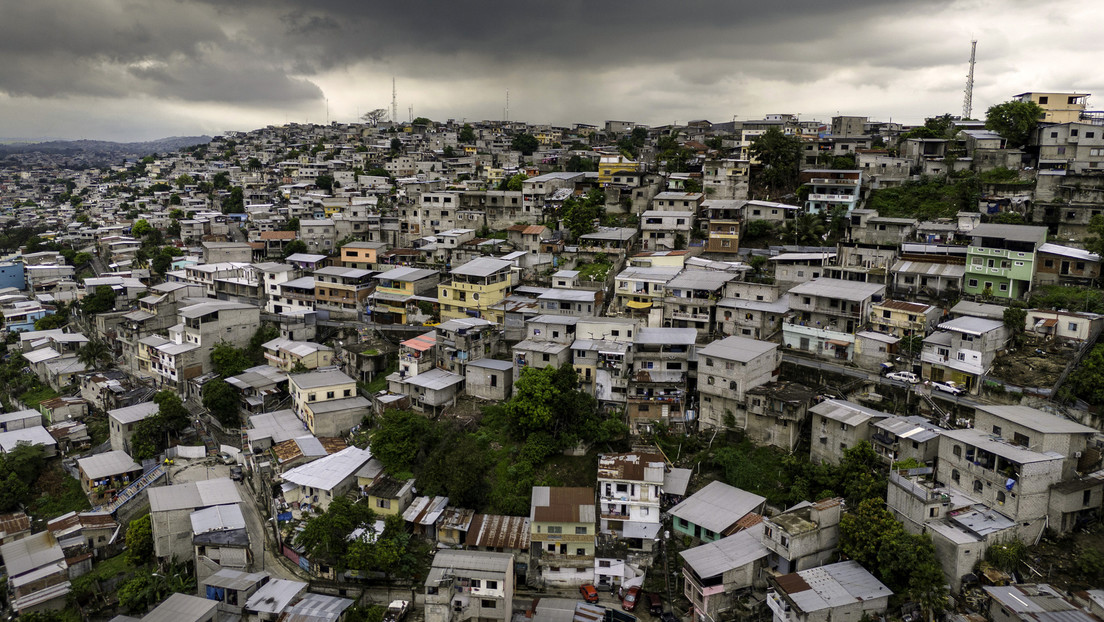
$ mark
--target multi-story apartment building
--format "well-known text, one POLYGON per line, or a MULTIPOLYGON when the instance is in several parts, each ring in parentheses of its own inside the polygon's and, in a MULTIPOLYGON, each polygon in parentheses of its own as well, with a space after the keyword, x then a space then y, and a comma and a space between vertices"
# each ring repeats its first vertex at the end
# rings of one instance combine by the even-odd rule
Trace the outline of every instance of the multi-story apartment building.
POLYGON ((937 382, 951 381, 975 394, 980 390, 980 378, 990 370, 998 352, 1008 342, 1009 332, 1002 321, 977 317, 963 316, 938 324, 939 330, 925 339, 921 353, 922 374, 925 379, 937 382))
POLYGON ((545 585, 554 586, 574 586, 593 581, 593 564, 595 552, 595 536, 596 518, 594 489, 582 487, 558 487, 534 486, 532 492, 530 524, 531 561, 537 568, 529 571, 536 571, 545 585))
POLYGON ((897 300, 885 300, 871 305, 870 320, 870 326, 873 330, 902 338, 910 336, 926 336, 939 316, 941 311, 933 305, 897 300))
POLYGON ((494 307, 503 301, 512 286, 514 279, 512 262, 490 257, 485 257, 474 260, 450 270, 450 281, 438 285, 438 296, 441 320, 469 317, 479 317, 491 321, 502 322, 494 307))
POLYGON ((640 433, 650 431, 655 421, 674 429, 685 429, 691 376, 697 367, 696 331, 688 328, 651 328, 645 327, 638 330, 633 341, 633 358, 628 387, 626 414, 631 432, 640 433))
POLYGON ((340 436, 362 421, 369 411, 370 403, 367 399, 358 395, 356 381, 342 372, 335 369, 321 371, 313 371, 289 376, 289 392, 292 398, 294 412, 305 423, 312 434, 325 437, 340 436))
POLYGON ((333 348, 325 345, 312 342, 296 341, 280 337, 263 344, 265 358, 268 364, 288 373, 299 365, 309 370, 330 366, 333 359, 333 348))
POLYGON ((469 620, 480 622, 500 621, 509 622, 513 616, 514 580, 514 556, 510 553, 441 549, 435 554, 424 584, 426 622, 463 622, 469 620))
POLYGON ((843 509, 843 498, 830 498, 814 502, 802 502, 775 516, 763 519, 762 542, 770 552, 766 565, 775 573, 786 574, 820 566, 834 557, 839 538, 839 524, 843 509))
POLYGON ((1078 122, 1082 120, 1082 115, 1086 110, 1087 100, 1090 94, 1084 93, 1030 92, 1013 95, 1014 101, 1035 103, 1044 110, 1044 115, 1038 120, 1051 124, 1061 124, 1078 122))
POLYGON ((181 322, 169 328, 167 340, 150 349, 151 372, 160 384, 174 387, 184 392, 188 380, 211 371, 210 355, 215 346, 223 342, 238 347, 246 347, 260 326, 260 309, 252 305, 222 301, 210 300, 181 308, 178 313, 181 322))
POLYGON ((377 286, 371 297, 370 309, 373 322, 389 324, 405 324, 411 316, 418 315, 415 308, 419 302, 424 303, 436 304, 436 290, 440 275, 439 271, 406 267, 399 267, 375 275, 377 286))
POLYGON ((775 577, 768 577, 771 587, 767 594, 767 606, 773 613, 772 622, 816 622, 839 621, 854 622, 864 618, 880 618, 887 610, 892 591, 855 561, 850 560, 775 577))
POLYGON ((736 336, 732 336, 711 343, 698 350, 698 389, 701 401, 699 423, 702 428, 717 428, 726 427, 747 428, 745 394, 747 390, 767 383, 776 377, 781 361, 781 354, 778 343, 763 342, 736 336))
POLYGON ((315 289, 315 309, 321 314, 326 313, 331 319, 358 319, 365 308, 367 300, 375 285, 372 271, 335 266, 328 266, 314 271, 315 289))
POLYGON ((843 457, 845 451, 864 441, 869 442, 874 432, 873 423, 878 420, 891 417, 890 414, 844 400, 828 399, 810 408, 811 428, 810 459, 815 463, 838 464, 843 457))
POLYGON ((270 294, 266 304, 266 312, 275 314, 288 315, 294 315, 306 313, 314 313, 316 297, 315 289, 316 281, 314 276, 305 276, 272 284, 276 291, 270 294))
POLYGON ((384 242, 356 241, 347 243, 341 247, 340 262, 344 267, 365 270, 372 270, 378 262, 378 254, 388 248, 384 242))
POLYGON ((824 278, 820 278, 798 285, 789 291, 790 316, 783 325, 783 341, 786 346, 814 353, 820 356, 851 361, 855 353, 855 333, 861 330, 868 320, 872 306, 884 299, 885 285, 824 278))
POLYGON ((801 182, 811 189, 805 203, 805 209, 810 212, 831 214, 839 209, 845 210, 848 215, 856 207, 861 196, 861 191, 863 171, 859 169, 852 170, 818 169, 801 170, 801 182))
POLYGON ((643 170, 643 164, 622 155, 600 155, 598 175, 598 184, 604 186, 609 184, 613 181, 613 177, 616 173, 635 172, 643 170))
POLYGON ((746 423, 745 432, 750 440, 758 444, 775 446, 789 452, 794 452, 801 435, 801 431, 808 414, 808 409, 816 395, 814 390, 796 382, 782 381, 774 381, 749 389, 745 395, 746 423))
POLYGON ((725 285, 738 277, 734 273, 710 270, 686 270, 666 283, 663 313, 663 324, 670 327, 695 329, 699 338, 707 338, 716 333, 716 304, 723 296, 725 285))
POLYGON ((707 238, 705 252, 725 255, 738 253, 740 234, 744 209, 744 201, 732 200, 711 199, 704 201, 701 205, 703 217, 707 219, 707 238))
POLYGON ((650 314, 652 308, 661 305, 665 291, 666 283, 677 276, 682 268, 677 266, 659 266, 655 267, 627 267, 617 275, 615 282, 616 310, 640 314, 646 317, 650 314))
POLYGON ((640 215, 640 233, 644 250, 676 250, 680 241, 683 246, 689 243, 692 230, 694 226, 695 212, 691 211, 669 211, 647 210, 640 215))
POLYGON ((600 520, 600 533, 622 539, 633 550, 651 551, 654 540, 661 528, 660 505, 666 463, 660 454, 635 452, 624 454, 606 454, 599 456, 597 476, 598 500, 598 512, 600 520))
POLYGON ((874 429, 870 439, 875 452, 886 463, 890 465, 901 461, 914 460, 921 464, 932 465, 937 456, 939 436, 944 430, 918 415, 885 418, 872 421, 874 429))
POLYGON ((980 224, 971 231, 972 240, 968 249, 964 293, 976 296, 986 295, 1009 300, 1023 299, 1031 289, 1036 269, 1036 253, 1046 240, 1047 231, 1046 227, 994 224, 980 224))
POLYGON ((435 342, 436 356, 436 366, 447 371, 463 375, 467 363, 493 356, 501 350, 501 332, 496 324, 479 318, 460 318, 446 321, 436 326, 436 338, 435 342))

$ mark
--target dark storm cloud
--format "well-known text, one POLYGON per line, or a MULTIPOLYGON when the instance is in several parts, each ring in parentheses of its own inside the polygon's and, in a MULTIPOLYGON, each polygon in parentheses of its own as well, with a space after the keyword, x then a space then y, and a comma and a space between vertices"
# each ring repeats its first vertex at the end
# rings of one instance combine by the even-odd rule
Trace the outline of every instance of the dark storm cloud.
POLYGON ((242 102, 290 102, 321 99, 321 91, 308 81, 290 77, 282 59, 263 55, 247 36, 235 39, 223 28, 215 8, 183 2, 133 2, 125 0, 38 0, 27 2, 3 0, 0 27, 0 93, 41 98, 84 96, 124 98, 138 96, 196 101, 242 102))

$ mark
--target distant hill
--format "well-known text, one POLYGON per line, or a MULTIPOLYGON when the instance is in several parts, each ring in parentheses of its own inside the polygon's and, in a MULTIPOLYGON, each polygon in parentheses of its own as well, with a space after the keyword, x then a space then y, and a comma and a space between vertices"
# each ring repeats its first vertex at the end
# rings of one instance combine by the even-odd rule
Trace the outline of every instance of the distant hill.
POLYGON ((38 153, 75 155, 79 154, 103 156, 137 156, 142 157, 155 153, 162 154, 174 152, 181 148, 211 142, 212 136, 198 136, 170 137, 152 141, 123 143, 97 140, 53 141, 33 143, 18 143, 0 144, 0 158, 15 154, 38 153))

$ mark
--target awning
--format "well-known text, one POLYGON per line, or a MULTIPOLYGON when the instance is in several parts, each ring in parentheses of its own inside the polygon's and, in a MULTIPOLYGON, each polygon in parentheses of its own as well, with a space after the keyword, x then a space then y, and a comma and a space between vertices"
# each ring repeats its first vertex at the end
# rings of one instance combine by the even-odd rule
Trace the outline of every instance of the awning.
POLYGON ((650 523, 631 521, 626 521, 623 525, 623 534, 625 538, 632 538, 653 539, 658 535, 661 523, 650 523))
POLYGON ((828 340, 827 343, 834 346, 839 347, 845 348, 850 346, 852 343, 840 340, 828 340))
POLYGON ((646 309, 652 307, 652 302, 627 301, 626 304, 627 307, 635 309, 646 309))
POLYGON ((1057 325, 1057 319, 1048 319, 1042 320, 1035 326, 1040 326, 1045 328, 1048 327, 1053 327, 1057 325))

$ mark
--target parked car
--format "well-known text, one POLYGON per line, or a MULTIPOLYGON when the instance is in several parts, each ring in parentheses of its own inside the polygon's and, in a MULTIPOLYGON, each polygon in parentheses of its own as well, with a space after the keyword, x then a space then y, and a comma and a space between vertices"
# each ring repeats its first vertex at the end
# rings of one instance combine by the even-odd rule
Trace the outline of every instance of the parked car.
POLYGON ((662 601, 659 595, 653 592, 647 592, 646 595, 650 613, 657 615, 663 613, 663 606, 662 601))
POLYGON ((391 601, 383 617, 383 622, 401 622, 405 617, 409 609, 409 601, 401 600, 391 601))
POLYGON ((584 601, 591 603, 598 603, 599 597, 597 590, 593 584, 583 584, 579 589, 584 601))
POLYGON ((953 381, 949 381, 945 383, 932 382, 932 388, 954 395, 958 395, 964 393, 965 389, 959 386, 953 381))
POLYGON ((908 383, 911 384, 915 384, 920 382, 920 378, 915 373, 907 371, 898 371, 887 374, 886 377, 890 379, 908 383))
POLYGON ((630 612, 634 610, 640 598, 641 590, 640 586, 632 586, 626 593, 622 601, 622 609, 630 612))
POLYGON ((242 467, 238 466, 232 466, 230 469, 230 478, 234 481, 243 481, 244 477, 242 467))

